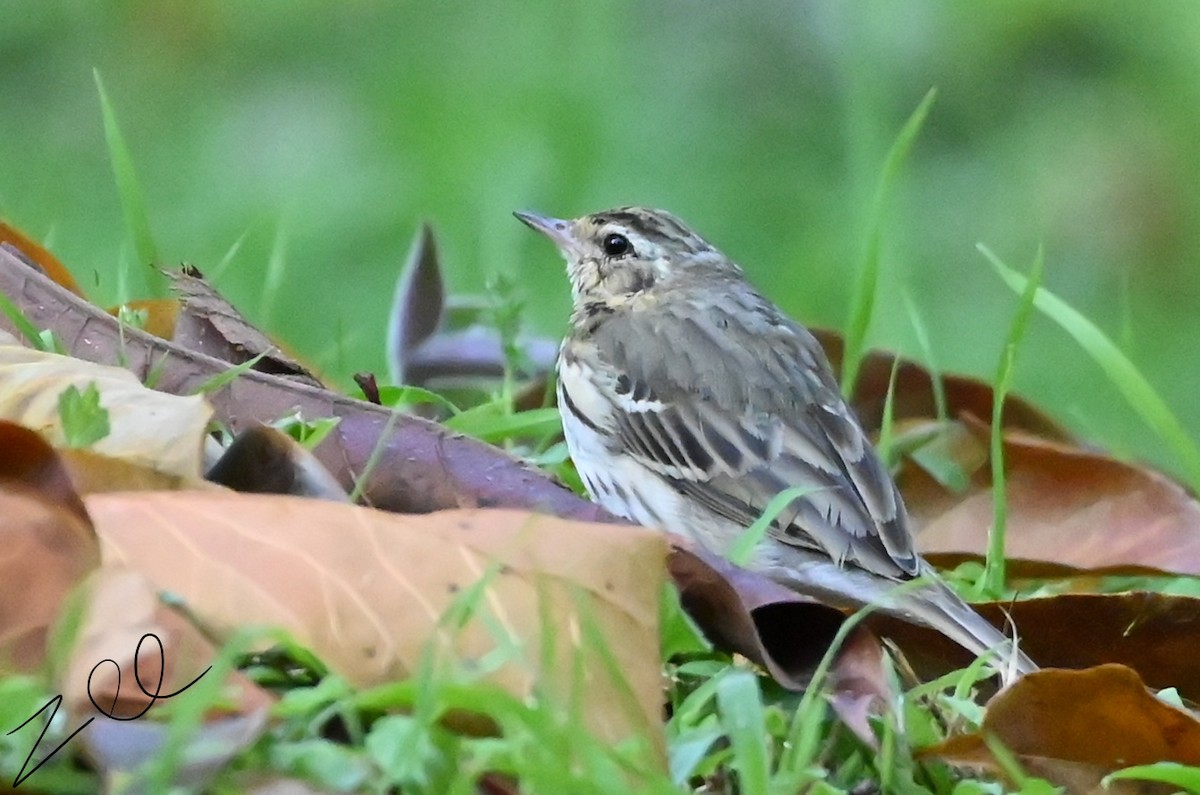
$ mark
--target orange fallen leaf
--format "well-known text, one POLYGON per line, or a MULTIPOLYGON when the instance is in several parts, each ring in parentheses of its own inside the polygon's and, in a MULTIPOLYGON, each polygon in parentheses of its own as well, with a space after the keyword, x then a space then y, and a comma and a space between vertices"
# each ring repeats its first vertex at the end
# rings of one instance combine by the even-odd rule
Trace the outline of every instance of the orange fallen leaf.
POLYGON ((0 670, 34 670, 44 658, 47 633, 71 588, 100 562, 100 549, 89 518, 57 454, 34 432, 10 423, 0 421, 0 518, 0 670))
POLYGON ((80 297, 85 297, 81 289, 70 273, 50 251, 16 228, 0 220, 0 244, 7 243, 14 247, 35 264, 55 282, 80 297))
MULTIPOLYGON (((170 340, 174 337, 176 323, 181 310, 180 300, 171 298, 161 298, 157 299, 137 299, 126 302, 123 306, 128 309, 145 314, 144 331, 162 339, 170 340)), ((119 316, 121 306, 109 308, 108 313, 115 317, 119 316)))
MULTIPOLYGON (((1181 574, 1200 575, 1200 504, 1184 488, 1166 476, 1145 467, 1119 461, 1101 453, 1043 439, 1021 431, 1004 432, 1007 513, 1006 552, 1009 558, 1050 563, 1084 569, 1143 567, 1181 574)), ((973 473, 967 494, 952 494, 918 466, 907 463, 898 480, 919 531, 917 538, 923 553, 980 554, 985 551, 993 511, 990 466, 979 466, 973 473)), ((987 427, 976 421, 967 425, 987 461, 987 427)))
MULTIPOLYGON (((973 605, 979 613, 999 627, 1010 617, 1017 629, 1022 648, 1041 665, 1056 668, 1085 668, 1116 662, 1136 670, 1143 680, 1155 688, 1176 687, 1183 698, 1200 702, 1200 598, 1156 593, 1134 592, 1113 594, 1066 594, 1008 602, 993 602, 973 605)), ((878 633, 896 642, 922 678, 932 678, 971 663, 970 655, 936 632, 876 613, 867 622, 878 633)))
POLYGON ((353 683, 364 686, 401 678, 416 671, 430 642, 440 662, 461 671, 502 663, 489 677, 522 695, 534 691, 583 700, 578 710, 594 733, 611 740, 644 736, 662 752, 660 673, 658 653, 658 599, 664 577, 665 543, 661 534, 647 529, 582 523, 516 511, 449 511, 423 515, 397 515, 355 506, 281 496, 175 492, 95 495, 86 498, 101 540, 105 564, 120 563, 145 573, 158 588, 177 594, 202 621, 222 633, 250 623, 283 627, 353 683), (473 609, 479 620, 448 624, 442 618, 457 599, 469 598, 481 586, 473 609))
MULTIPOLYGON (((80 736, 91 758, 105 776, 134 774, 143 763, 162 754, 169 729, 158 720, 163 706, 173 700, 198 697, 190 687, 205 677, 218 675, 209 668, 218 651, 188 620, 162 603, 152 584, 142 573, 107 565, 91 577, 84 586, 82 619, 68 662, 57 681, 73 723, 93 719, 80 736)), ((185 742, 173 784, 201 789, 235 754, 249 746, 266 728, 269 709, 275 698, 235 670, 224 679, 220 700, 185 742)))
POLYGON ((1030 674, 990 700, 982 726, 978 732, 951 738, 921 753, 949 762, 976 765, 990 757, 984 738, 989 734, 1015 755, 1043 760, 1038 773, 1054 778, 1055 766, 1046 762, 1055 759, 1075 772, 1080 764, 1110 771, 1129 766, 1164 761, 1200 766, 1200 722, 1192 714, 1163 702, 1150 693, 1135 672, 1124 666, 1112 664, 1079 671, 1049 669, 1030 674))
MULTIPOLYGON (((879 429, 889 392, 892 397, 892 415, 894 420, 936 418, 937 410, 933 378, 928 369, 916 362, 886 350, 873 350, 868 352, 861 363, 857 382, 853 391, 852 405, 864 425, 870 432, 879 429), (895 387, 890 386, 893 367, 898 359, 895 387)), ((942 372, 941 379, 945 396, 947 418, 952 419, 964 414, 980 417, 991 417, 994 393, 991 384, 976 378, 942 372)), ((1068 441, 1071 435, 1044 412, 1018 396, 1009 395, 1005 402, 1003 413, 1004 428, 1021 429, 1044 438, 1068 441)), ((845 341, 839 333, 825 329, 813 329, 814 334, 822 345, 835 371, 839 376, 845 341)))
POLYGON ((152 390, 142 384, 134 374, 123 368, 96 364, 72 357, 34 350, 16 345, 0 345, 0 416, 44 433, 53 444, 63 441, 57 398, 70 385, 82 390, 94 384, 100 395, 100 404, 109 414, 110 433, 92 445, 93 451, 153 468, 161 472, 181 477, 196 477, 201 470, 202 443, 211 410, 201 396, 180 397, 152 390))
MULTIPOLYGON (((680 594, 681 604, 711 642, 728 651, 739 653, 760 665, 784 688, 801 692, 807 687, 845 619, 844 613, 791 590, 761 574, 738 567, 678 536, 672 536, 672 552, 667 565, 680 594)), ((855 627, 835 654, 830 676, 833 709, 866 745, 873 745, 877 742, 868 718, 879 713, 895 700, 883 671, 883 647, 866 627, 855 627)))

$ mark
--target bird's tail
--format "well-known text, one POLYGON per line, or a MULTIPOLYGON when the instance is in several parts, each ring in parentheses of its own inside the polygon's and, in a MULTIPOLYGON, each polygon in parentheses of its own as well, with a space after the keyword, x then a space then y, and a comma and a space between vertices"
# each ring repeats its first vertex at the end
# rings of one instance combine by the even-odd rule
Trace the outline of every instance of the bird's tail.
POLYGON ((993 627, 944 582, 928 564, 922 564, 917 580, 897 581, 850 566, 841 567, 826 556, 792 546, 786 549, 787 556, 757 562, 756 568, 777 582, 830 605, 854 609, 870 604, 878 611, 936 630, 977 656, 995 660, 1006 685, 1039 668, 1019 647, 1018 641, 993 627))
POLYGON ((1020 649, 1017 636, 1009 637, 995 627, 965 602, 936 574, 930 572, 924 575, 931 581, 912 592, 912 601, 903 600, 912 610, 912 618, 940 632, 977 656, 986 656, 998 664, 1005 686, 1024 675, 1038 670, 1038 666, 1020 649))
POLYGON ((964 601, 926 564, 921 566, 920 576, 916 581, 899 582, 849 566, 839 566, 827 557, 792 546, 784 558, 759 563, 756 568, 781 584, 833 606, 857 609, 869 604, 879 611, 934 629, 977 656, 986 656, 997 663, 1005 685, 1026 674, 1038 670, 1038 666, 1020 650, 1017 639, 1009 637, 994 627, 964 601))

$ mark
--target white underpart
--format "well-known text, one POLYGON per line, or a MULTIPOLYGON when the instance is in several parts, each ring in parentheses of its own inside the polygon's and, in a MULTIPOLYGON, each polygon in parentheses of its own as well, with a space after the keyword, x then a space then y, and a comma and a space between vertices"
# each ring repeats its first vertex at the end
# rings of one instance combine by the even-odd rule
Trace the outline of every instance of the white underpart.
POLYGON ((593 424, 602 430, 612 428, 612 406, 595 386, 596 374, 585 364, 577 360, 570 362, 560 360, 558 389, 566 443, 572 459, 591 498, 611 512, 646 526, 688 533, 687 507, 682 496, 659 477, 650 472, 630 456, 612 454, 605 438, 565 409, 566 403, 563 393, 569 394, 571 403, 593 424))

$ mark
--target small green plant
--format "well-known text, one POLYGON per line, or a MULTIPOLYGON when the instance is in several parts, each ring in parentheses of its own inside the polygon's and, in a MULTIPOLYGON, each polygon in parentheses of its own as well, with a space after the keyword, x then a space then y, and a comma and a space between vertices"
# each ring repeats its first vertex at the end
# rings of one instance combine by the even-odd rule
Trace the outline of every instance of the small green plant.
POLYGON ((298 412, 279 419, 272 425, 309 449, 315 449, 339 424, 341 418, 335 417, 312 419, 305 419, 298 412))
POLYGON ((70 385, 60 393, 57 404, 59 417, 65 442, 69 448, 87 448, 110 434, 109 412, 100 404, 100 394, 95 382, 91 382, 81 391, 74 385, 70 385))

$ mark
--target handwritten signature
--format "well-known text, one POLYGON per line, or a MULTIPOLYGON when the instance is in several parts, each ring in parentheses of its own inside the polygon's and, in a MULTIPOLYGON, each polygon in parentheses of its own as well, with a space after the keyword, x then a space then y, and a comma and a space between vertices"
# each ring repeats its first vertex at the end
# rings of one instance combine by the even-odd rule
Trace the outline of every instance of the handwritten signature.
MULTIPOLYGON (((117 716, 114 712, 119 694, 121 669, 119 664, 109 657, 95 664, 88 675, 87 693, 92 705, 100 712, 112 720, 131 721, 142 717, 158 700, 171 698, 187 690, 211 670, 211 665, 190 682, 173 693, 165 694, 160 693, 165 671, 165 654, 162 640, 154 633, 147 633, 142 636, 137 645, 134 658, 134 676, 139 689, 151 701, 137 714, 126 716, 117 716), (92 679, 100 667, 110 663, 117 669, 117 692, 114 696, 112 710, 107 710, 96 701, 91 691, 92 679), (158 679, 153 692, 149 691, 143 683, 139 668, 141 647, 149 637, 157 644, 159 656, 158 679)), ((57 753, 78 734, 95 720, 95 716, 90 717, 27 772, 30 762, 59 708, 64 697, 60 694, 53 697, 21 724, 6 734, 11 735, 19 731, 41 714, 50 709, 46 722, 11 786, 17 787, 57 753)))

